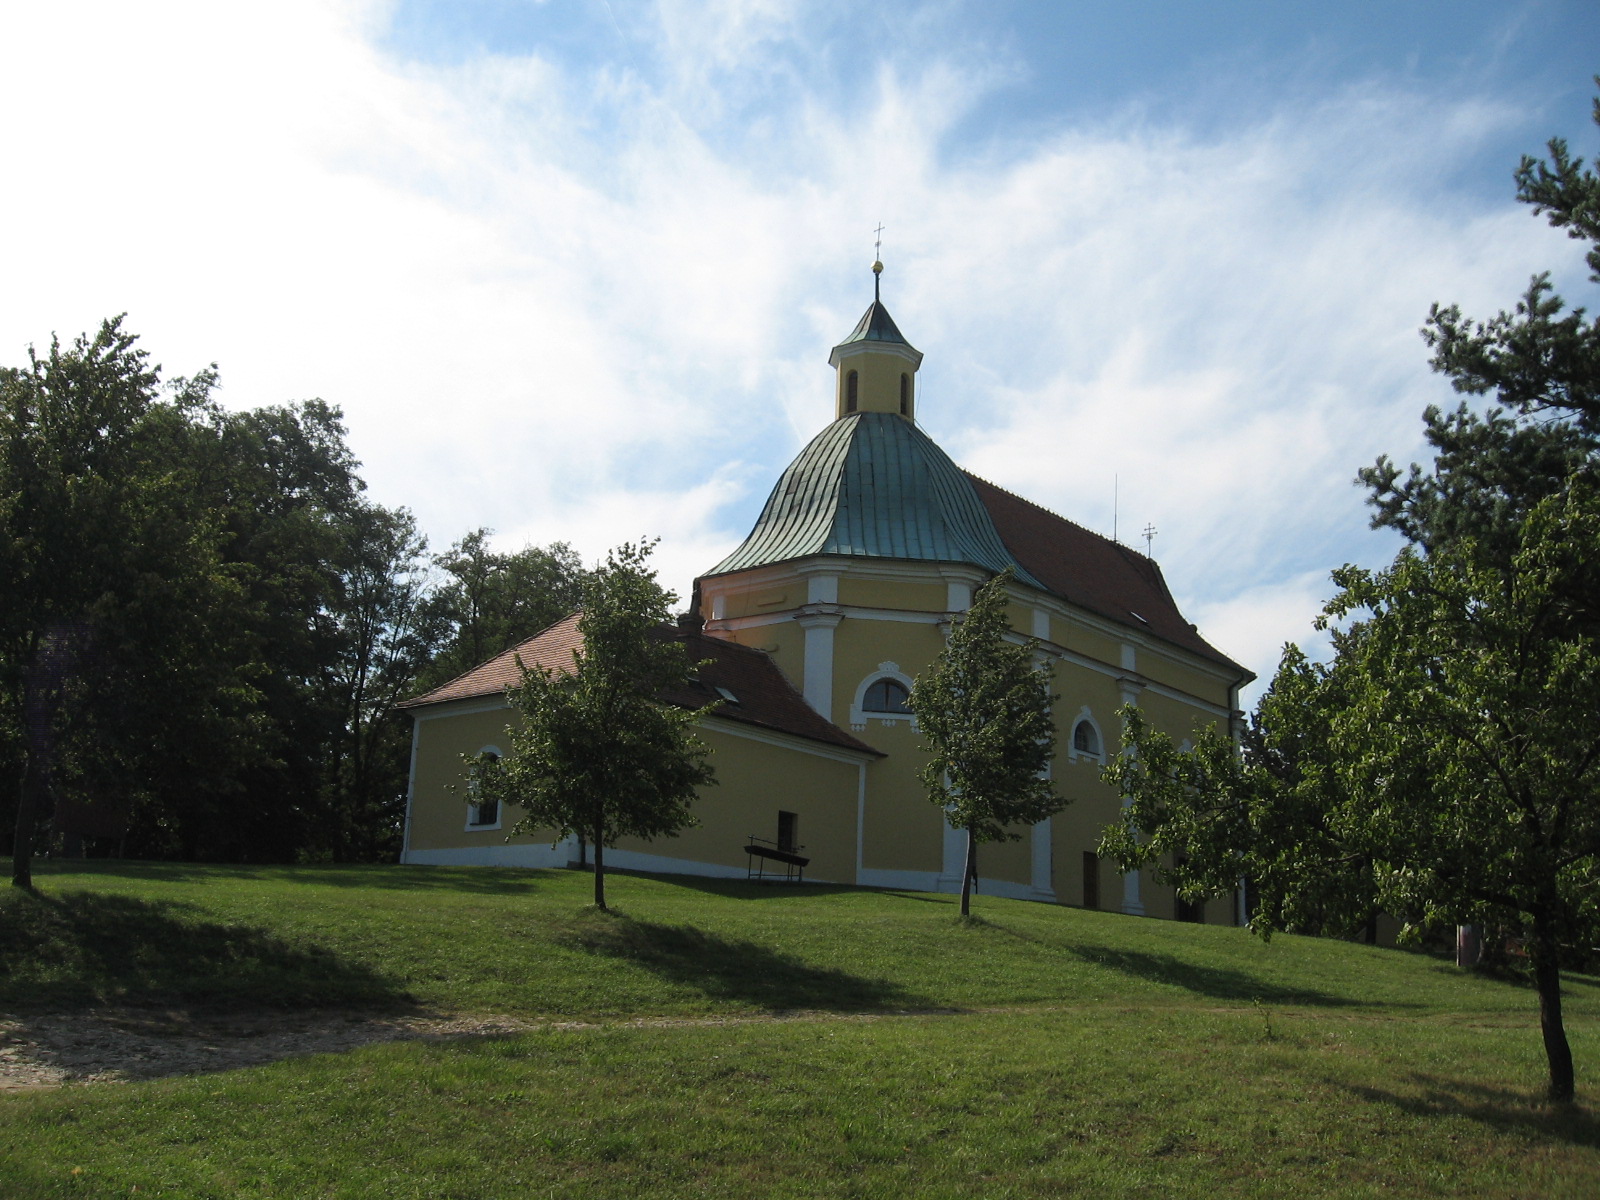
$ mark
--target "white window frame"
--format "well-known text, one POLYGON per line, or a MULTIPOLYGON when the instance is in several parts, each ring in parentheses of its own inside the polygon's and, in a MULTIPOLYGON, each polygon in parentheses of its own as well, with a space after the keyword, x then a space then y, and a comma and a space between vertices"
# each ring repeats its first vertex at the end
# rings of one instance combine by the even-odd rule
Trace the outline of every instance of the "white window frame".
MULTIPOLYGON (((502 826, 504 803, 497 805, 495 820, 491 823, 481 823, 477 820, 479 807, 476 801, 471 799, 473 782, 469 775, 468 784, 467 820, 464 828, 466 832, 482 832, 499 830, 502 826)), ((497 745, 484 745, 477 754, 491 753, 502 760, 505 756, 497 745)))
POLYGON ((1104 734, 1089 708, 1086 704, 1071 722, 1067 733, 1066 744, 1067 757, 1070 762, 1086 761, 1102 765, 1106 763, 1106 740, 1104 734), (1077 727, 1086 722, 1094 734, 1099 748, 1097 752, 1088 752, 1077 749, 1075 744, 1077 727))
POLYGON ((914 731, 917 727, 914 713, 901 714, 864 710, 865 695, 872 685, 884 679, 889 679, 899 682, 909 694, 916 680, 904 673, 893 661, 878 664, 877 669, 862 680, 856 689, 850 710, 850 722, 853 730, 859 732, 865 729, 869 721, 876 720, 887 726, 899 723, 908 723, 914 731))

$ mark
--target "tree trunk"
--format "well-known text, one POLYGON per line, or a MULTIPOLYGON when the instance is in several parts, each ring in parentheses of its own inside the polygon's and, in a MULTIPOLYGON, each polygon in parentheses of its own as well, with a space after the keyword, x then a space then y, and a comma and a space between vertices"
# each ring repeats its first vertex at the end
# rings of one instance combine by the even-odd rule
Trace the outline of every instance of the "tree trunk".
POLYGON ((1534 976, 1539 998, 1541 1029, 1549 1070, 1548 1100, 1565 1103, 1573 1101, 1575 1089, 1573 1060, 1562 1017, 1559 959, 1555 939, 1546 922, 1535 918, 1532 943, 1534 976))
POLYGON ((608 911, 605 897, 604 884, 603 846, 602 832, 597 823, 594 840, 594 901, 595 907, 603 911, 608 911))
POLYGON ((961 896, 961 916, 970 916, 970 898, 973 880, 976 876, 976 843, 974 831, 970 827, 967 831, 966 855, 961 896))
POLYGON ((23 768, 19 787, 13 855, 13 887, 33 891, 31 864, 36 818, 36 773, 34 769, 34 755, 31 747, 25 747, 23 768))

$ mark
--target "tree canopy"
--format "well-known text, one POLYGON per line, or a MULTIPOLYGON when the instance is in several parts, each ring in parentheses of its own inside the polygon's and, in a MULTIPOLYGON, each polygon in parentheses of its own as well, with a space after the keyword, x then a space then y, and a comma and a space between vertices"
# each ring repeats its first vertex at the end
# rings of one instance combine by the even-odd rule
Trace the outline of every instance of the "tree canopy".
POLYGON ((77 854, 98 847, 147 857, 247 861, 392 859, 402 831, 410 727, 392 704, 503 649, 573 606, 580 567, 564 545, 497 555, 480 529, 434 559, 410 512, 374 503, 365 493, 338 408, 316 400, 231 412, 214 403, 215 368, 167 381, 119 318, 66 345, 56 340, 21 367, 0 369, 0 822, 10 834, 16 876, 25 883, 34 846, 77 854), (463 599, 468 573, 479 599, 463 599))
MULTIPOLYGON (((1248 882, 1255 929, 1349 933, 1381 909, 1404 920, 1410 933, 1441 924, 1478 923, 1521 939, 1538 993, 1552 1099, 1573 1097, 1573 1066, 1561 1017, 1560 966, 1587 959, 1600 928, 1600 569, 1600 501, 1596 477, 1600 331, 1581 308, 1569 311, 1540 274, 1515 310, 1480 323, 1464 319, 1456 307, 1435 306, 1424 331, 1437 370, 1465 395, 1494 394, 1500 405, 1424 414, 1435 463, 1402 474, 1387 458, 1360 474, 1376 510, 1373 525, 1395 527, 1412 542, 1385 572, 1342 567, 1321 623, 1333 633, 1332 661, 1315 665, 1291 645, 1243 740, 1242 754, 1213 732, 1186 755, 1132 711, 1126 713, 1128 753, 1106 775, 1131 801, 1103 847, 1126 865, 1150 864, 1193 899, 1248 882)), ((1591 281, 1600 282, 1600 179, 1557 140, 1544 163, 1525 158, 1517 173, 1519 199, 1590 245, 1591 281)))
MULTIPOLYGON (((1437 456, 1429 469, 1413 463, 1405 473, 1386 456, 1358 476, 1370 491, 1374 527, 1391 527, 1427 550, 1471 537, 1479 552, 1502 564, 1510 560, 1523 519, 1541 499, 1561 492, 1574 472, 1593 472, 1600 452, 1600 320, 1581 307, 1568 309, 1544 272, 1534 276, 1518 305, 1485 321, 1464 317, 1457 305, 1434 305, 1423 330, 1434 369, 1449 378, 1455 391, 1471 396, 1492 395, 1497 403, 1480 412, 1465 401, 1448 414, 1433 405, 1424 412, 1425 433, 1437 456)), ((1516 172, 1517 198, 1573 238, 1589 242, 1585 255, 1592 283, 1600 283, 1600 177, 1559 138, 1549 142, 1547 161, 1524 156, 1516 172)), ((1600 126, 1600 100, 1594 100, 1594 121, 1600 126)))
POLYGON ((473 756, 474 786, 484 798, 523 809, 513 833, 553 831, 557 840, 578 833, 594 847, 595 905, 605 910, 604 850, 623 837, 669 837, 696 823, 690 807, 699 788, 716 782, 707 749, 692 732, 702 712, 674 707, 658 697, 689 682, 695 666, 667 627, 676 597, 660 586, 648 564, 650 542, 620 546, 584 580, 578 629, 583 643, 568 671, 524 664, 522 682, 507 693, 520 720, 509 727, 510 752, 501 760, 473 756))
POLYGON ((961 914, 969 915, 971 886, 976 873, 976 847, 978 843, 1020 838, 1017 828, 1042 821, 1066 806, 1046 774, 1055 746, 1050 710, 1054 698, 1028 644, 1010 641, 1007 609, 1012 572, 1008 570, 979 587, 969 611, 953 625, 945 650, 914 682, 909 701, 930 758, 920 774, 930 801, 944 809, 950 826, 966 831, 967 846, 961 898, 961 914))

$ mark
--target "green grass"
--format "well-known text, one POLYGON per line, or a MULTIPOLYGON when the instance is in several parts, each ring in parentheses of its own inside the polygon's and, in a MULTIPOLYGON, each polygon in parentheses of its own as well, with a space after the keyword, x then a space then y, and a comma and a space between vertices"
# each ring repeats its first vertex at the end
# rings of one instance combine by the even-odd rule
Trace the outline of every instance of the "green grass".
POLYGON ((978 898, 976 923, 959 923, 950 897, 826 888, 783 889, 626 875, 612 882, 618 917, 584 910, 589 878, 575 873, 398 868, 258 869, 122 864, 91 870, 49 865, 38 897, 0 895, 0 1011, 54 1011, 103 1002, 237 1008, 341 1005, 591 1019, 596 1025, 450 1043, 396 1044, 213 1075, 0 1097, 0 1196, 145 1196, 755 1197, 1332 1196, 1592 1196, 1600 1193, 1600 1128, 1592 1114, 1600 1056, 1600 985, 1570 976, 1567 1013, 1579 1071, 1580 1105, 1555 1111, 1537 1103, 1544 1075, 1532 991, 1399 951, 1288 937, 1263 945, 1244 932, 978 898))

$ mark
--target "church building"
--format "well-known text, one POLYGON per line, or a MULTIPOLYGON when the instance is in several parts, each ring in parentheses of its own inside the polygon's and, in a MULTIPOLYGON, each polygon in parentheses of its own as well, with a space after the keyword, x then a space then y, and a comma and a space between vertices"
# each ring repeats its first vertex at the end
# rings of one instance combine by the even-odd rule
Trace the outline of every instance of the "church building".
MULTIPOLYGON (((1103 829, 1117 818, 1121 800, 1099 778, 1108 755, 1119 752, 1118 706, 1138 703, 1153 724, 1182 740, 1206 726, 1230 729, 1249 672, 1207 643, 1178 610, 1155 561, 960 469, 917 424, 917 373, 924 355, 909 344, 875 293, 875 301, 828 359, 835 372, 832 419, 785 469, 744 543, 695 581, 691 607, 678 630, 692 660, 708 659, 691 688, 667 701, 694 706, 723 701, 699 726, 719 781, 695 803, 700 825, 668 840, 624 841, 605 854, 608 867, 736 878, 802 857, 807 881, 948 892, 960 890, 965 838, 928 799, 916 773, 927 759, 906 697, 914 679, 939 654, 952 623, 984 581, 1011 568, 1010 627, 1051 672, 1057 744, 1051 777, 1069 807, 1011 841, 978 847, 979 893, 1176 918, 1237 923, 1236 905, 1188 906, 1140 871, 1122 875, 1094 853, 1103 829), (751 857, 752 844, 776 848, 776 858, 751 857)), ((570 618, 404 706, 415 720, 404 863, 554 867, 578 859, 577 844, 536 836, 507 837, 517 816, 473 803, 462 756, 508 747, 506 687, 520 681, 516 660, 569 669, 580 638, 570 618)))

